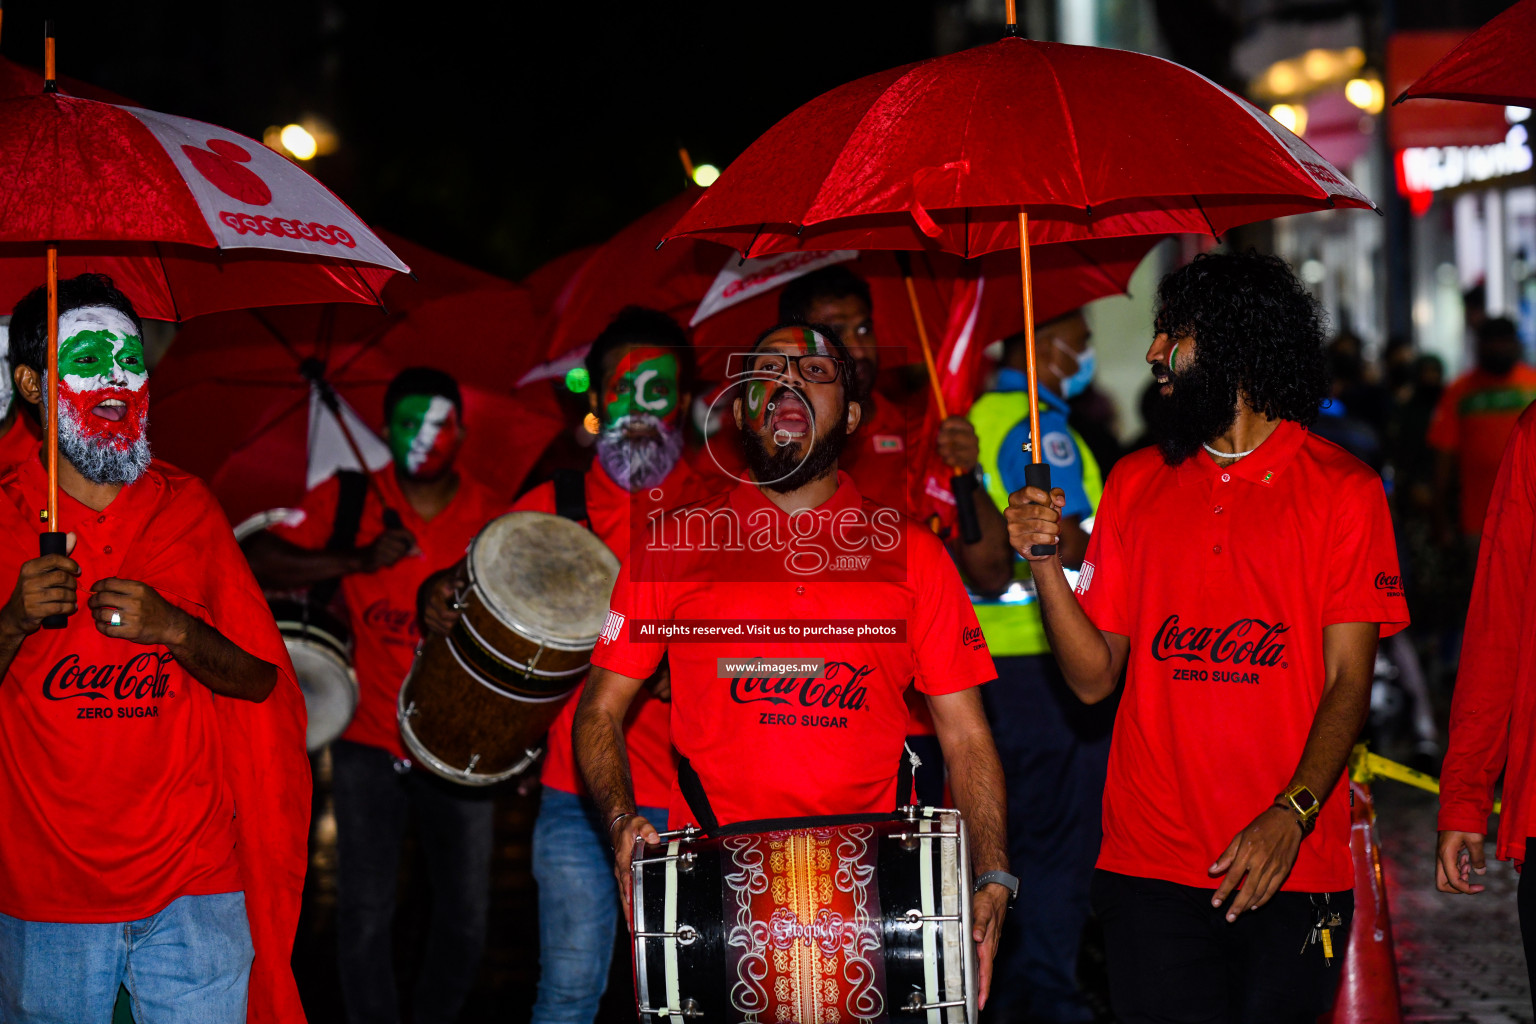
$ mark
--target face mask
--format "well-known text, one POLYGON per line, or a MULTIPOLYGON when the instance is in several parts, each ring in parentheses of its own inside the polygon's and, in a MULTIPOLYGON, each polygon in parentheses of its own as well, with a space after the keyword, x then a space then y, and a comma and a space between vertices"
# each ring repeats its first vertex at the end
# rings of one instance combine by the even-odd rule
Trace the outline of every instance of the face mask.
POLYGON ((450 468, 460 444, 461 432, 456 408, 451 399, 440 395, 408 395, 399 400, 392 411, 389 423, 389 443, 397 466, 410 477, 426 480, 436 479, 450 468))
POLYGON ((1053 344, 1077 360, 1077 370, 1061 382, 1062 397, 1069 400, 1085 392, 1094 377, 1096 366, 1096 351, 1090 346, 1080 353, 1074 353, 1058 340, 1053 340, 1053 344))
POLYGON ((670 425, 676 421, 679 405, 679 366, 677 356, 658 347, 643 346, 627 350, 610 376, 603 397, 604 421, 611 424, 626 416, 646 414, 670 425))

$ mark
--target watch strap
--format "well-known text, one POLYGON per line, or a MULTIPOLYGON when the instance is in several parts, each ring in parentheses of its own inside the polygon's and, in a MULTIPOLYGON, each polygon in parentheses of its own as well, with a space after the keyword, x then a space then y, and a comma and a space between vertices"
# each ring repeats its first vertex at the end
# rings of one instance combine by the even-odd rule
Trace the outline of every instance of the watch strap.
POLYGON ((979 892, 984 886, 995 883, 1003 886, 1010 891, 1009 904, 1010 908, 1017 898, 1020 882, 1017 877, 1007 872, 996 870, 984 873, 976 879, 973 888, 973 892, 979 892))

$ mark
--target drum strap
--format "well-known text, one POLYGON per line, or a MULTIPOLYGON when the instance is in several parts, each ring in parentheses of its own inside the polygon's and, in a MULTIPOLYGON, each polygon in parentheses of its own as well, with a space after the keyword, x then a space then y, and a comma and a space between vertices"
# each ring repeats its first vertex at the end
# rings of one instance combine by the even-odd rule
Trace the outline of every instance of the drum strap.
MULTIPOLYGON (((836 815, 787 819, 763 819, 739 822, 724 826, 720 825, 696 771, 686 757, 679 757, 677 765, 677 784, 702 831, 711 838, 733 835, 752 834, 786 828, 828 827, 889 819, 887 814, 836 815)), ((904 745, 896 775, 897 786, 896 811, 905 806, 912 800, 914 757, 904 745)))
POLYGON ((562 468, 555 471, 553 475, 556 514, 560 516, 586 525, 589 519, 585 491, 585 474, 578 470, 562 468))
MULTIPOLYGON (((337 505, 331 534, 326 544, 327 551, 345 551, 355 547, 367 491, 367 477, 362 473, 351 470, 339 470, 336 475, 338 486, 337 505)), ((323 608, 329 604, 341 582, 338 576, 315 584, 309 589, 309 604, 323 608)))

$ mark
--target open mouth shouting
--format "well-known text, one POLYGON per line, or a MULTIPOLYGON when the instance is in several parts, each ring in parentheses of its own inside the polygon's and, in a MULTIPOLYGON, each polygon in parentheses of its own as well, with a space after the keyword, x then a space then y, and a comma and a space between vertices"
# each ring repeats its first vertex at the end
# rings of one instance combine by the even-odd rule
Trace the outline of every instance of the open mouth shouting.
POLYGON ((772 431, 775 442, 782 446, 798 440, 810 434, 812 427, 812 414, 801 397, 789 388, 780 388, 769 404, 768 426, 772 431))
POLYGON ((1151 373, 1159 387, 1159 393, 1165 397, 1171 394, 1172 390, 1171 374, 1167 364, 1160 362, 1152 364, 1151 373))
POLYGON ((91 415, 113 423, 120 422, 126 418, 128 408, 126 403, 120 399, 110 398, 94 406, 90 411, 91 415))

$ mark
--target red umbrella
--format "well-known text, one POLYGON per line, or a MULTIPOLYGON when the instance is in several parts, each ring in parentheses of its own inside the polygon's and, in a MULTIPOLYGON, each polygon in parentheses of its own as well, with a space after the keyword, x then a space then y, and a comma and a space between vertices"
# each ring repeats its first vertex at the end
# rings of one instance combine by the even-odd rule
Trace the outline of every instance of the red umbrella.
MULTIPOLYGON (((708 381, 723 378, 726 358, 777 320, 778 292, 793 278, 831 262, 846 262, 869 283, 882 345, 905 351, 902 362, 921 362, 923 356, 901 268, 894 256, 883 252, 799 253, 792 257, 742 262, 728 245, 682 238, 657 249, 657 242, 695 202, 703 190, 691 188, 632 223, 599 246, 562 257, 526 278, 524 284, 544 296, 547 340, 544 355, 552 368, 565 366, 569 356, 591 342, 625 305, 640 305, 666 312, 691 328, 701 376, 708 381)), ((1018 261, 998 256, 973 261, 935 252, 917 263, 914 280, 928 333, 943 338, 949 312, 979 277, 991 283, 973 328, 982 341, 973 356, 989 341, 1023 330, 1023 313, 1005 285, 1012 280, 1017 295, 1018 261)), ((1108 295, 1123 293, 1130 277, 1157 237, 1140 237, 1054 245, 1042 248, 1037 263, 1037 318, 1044 321, 1108 295)), ((970 395, 949 402, 962 410, 970 395)))
MULTIPOLYGON (((377 291, 392 274, 409 269, 342 202, 294 164, 251 139, 190 119, 60 94, 56 90, 52 33, 46 39, 43 93, 0 100, 0 305, 12 303, 35 286, 44 268, 49 295, 48 414, 51 423, 57 406, 56 282, 59 273, 108 272, 145 316, 176 320, 202 311, 273 302, 377 301, 377 291)), ((49 495, 47 547, 63 549, 56 500, 57 456, 55 433, 48 432, 49 495)))
MULTIPOLYGON (((396 278, 382 296, 394 313, 352 305, 299 306, 228 312, 198 318, 184 325, 159 365, 149 411, 155 453, 205 478, 233 521, 273 507, 298 505, 310 484, 319 431, 347 421, 320 411, 317 397, 332 391, 361 418, 352 428, 382 429, 382 396, 388 381, 405 366, 426 365, 444 370, 461 382, 469 431, 459 461, 465 471, 510 501, 540 453, 563 427, 563 415, 549 384, 517 390, 516 382, 537 354, 531 343, 537 326, 526 290, 391 236, 390 244, 411 260, 416 278, 396 278)), ((378 438, 360 434, 352 439, 359 448, 382 452, 378 438)))
MULTIPOLYGON (((1337 206, 1374 207, 1368 199, 1300 139, 1242 99, 1178 64, 1134 52, 1026 40, 1015 36, 1014 0, 1008 0, 1009 35, 996 43, 871 75, 823 94, 780 121, 735 160, 670 233, 725 243, 749 256, 804 249, 871 248, 942 251, 969 257, 1016 247, 1020 253, 1025 330, 1033 333, 1030 244, 1173 233, 1220 233, 1243 223, 1337 206)), ((1032 344, 1028 376, 1033 435, 1039 436, 1032 344)), ((1032 481, 1048 482, 1047 468, 1035 450, 1032 481)))
POLYGON ((1431 98, 1480 102, 1529 107, 1536 106, 1536 60, 1531 53, 1536 43, 1536 0, 1520 0, 1473 33, 1405 90, 1393 103, 1418 98, 1431 98))

